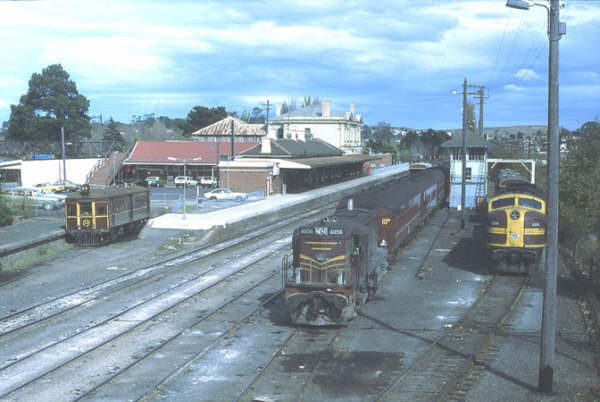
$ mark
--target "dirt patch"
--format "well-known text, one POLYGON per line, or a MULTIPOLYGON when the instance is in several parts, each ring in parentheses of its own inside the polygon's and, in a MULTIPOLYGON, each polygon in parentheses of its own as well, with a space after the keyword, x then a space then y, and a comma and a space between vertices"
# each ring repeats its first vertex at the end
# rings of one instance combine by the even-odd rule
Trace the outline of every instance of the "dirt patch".
POLYGON ((363 396, 372 395, 384 389, 401 371, 403 367, 403 353, 390 353, 361 351, 357 352, 338 352, 324 351, 310 354, 297 354, 287 355, 284 365, 284 370, 290 373, 315 371, 312 382, 321 388, 323 393, 333 397, 356 396, 363 396))
POLYGON ((7 284, 18 279, 26 276, 26 274, 27 274, 25 270, 9 271, 4 271, 0 269, 0 286, 7 284))

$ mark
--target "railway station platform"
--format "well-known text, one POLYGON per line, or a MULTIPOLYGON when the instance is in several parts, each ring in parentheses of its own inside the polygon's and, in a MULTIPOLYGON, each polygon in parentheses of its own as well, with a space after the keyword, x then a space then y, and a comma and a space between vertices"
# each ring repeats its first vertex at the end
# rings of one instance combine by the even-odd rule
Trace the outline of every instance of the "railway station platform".
POLYGON ((224 210, 219 210, 202 214, 187 214, 184 220, 182 214, 165 214, 150 220, 148 227, 155 229, 206 230, 218 227, 226 227, 233 224, 238 224, 253 217, 276 214, 283 210, 295 207, 307 210, 322 204, 324 199, 339 199, 348 194, 366 189, 385 182, 401 174, 408 172, 409 165, 406 163, 385 168, 375 170, 371 175, 297 194, 278 195, 258 201, 246 203, 224 210))
MULTIPOLYGON (((408 170, 408 163, 375 170, 371 175, 325 187, 303 193, 279 195, 254 202, 249 202, 233 207, 204 213, 200 212, 186 213, 186 220, 181 213, 173 213, 165 214, 150 220, 147 227, 153 229, 198 230, 208 230, 215 227, 225 227, 266 214, 272 214, 287 208, 292 208, 296 205, 306 207, 310 201, 335 194, 344 191, 355 191, 386 180, 408 170)), ((64 216, 55 216, 34 217, 20 220, 12 225, 0 227, 0 257, 50 241, 58 239, 64 236, 64 216)))

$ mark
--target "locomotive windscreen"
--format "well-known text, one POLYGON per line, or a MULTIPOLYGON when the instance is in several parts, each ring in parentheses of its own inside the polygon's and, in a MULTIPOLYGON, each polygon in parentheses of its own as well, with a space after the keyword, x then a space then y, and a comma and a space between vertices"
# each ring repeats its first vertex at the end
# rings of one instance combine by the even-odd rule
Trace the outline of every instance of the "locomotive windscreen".
POLYGON ((344 234, 343 229, 323 226, 308 228, 301 228, 297 245, 298 249, 299 267, 299 282, 304 283, 319 283, 333 285, 340 285, 344 283, 344 271, 346 263, 344 234))

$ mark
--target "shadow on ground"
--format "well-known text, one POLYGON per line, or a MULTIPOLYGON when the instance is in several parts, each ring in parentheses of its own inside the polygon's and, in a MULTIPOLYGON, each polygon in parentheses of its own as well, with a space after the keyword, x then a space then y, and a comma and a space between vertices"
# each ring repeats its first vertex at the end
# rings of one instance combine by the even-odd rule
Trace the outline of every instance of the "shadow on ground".
POLYGON ((460 240, 445 257, 443 261, 450 266, 459 269, 478 274, 488 274, 492 272, 493 268, 488 252, 485 241, 486 237, 484 219, 479 215, 471 215, 469 218, 469 224, 466 228, 472 228, 472 231, 467 236, 463 236, 460 240))

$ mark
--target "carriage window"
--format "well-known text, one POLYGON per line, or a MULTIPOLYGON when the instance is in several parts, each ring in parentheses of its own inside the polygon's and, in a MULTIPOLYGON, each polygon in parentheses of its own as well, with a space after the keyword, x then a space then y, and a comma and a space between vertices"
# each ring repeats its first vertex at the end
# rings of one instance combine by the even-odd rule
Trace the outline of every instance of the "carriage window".
POLYGON ((91 203, 80 203, 80 215, 92 215, 92 207, 91 203))
POLYGON ((491 207, 492 209, 504 207, 509 206, 513 206, 514 204, 514 198, 501 198, 503 199, 499 199, 492 202, 491 207))
POLYGON ((105 215, 106 213, 106 206, 103 204, 98 204, 100 205, 96 205, 96 215, 105 215))
POLYGON ((68 203, 67 206, 67 215, 70 216, 77 216, 76 203, 68 203))
POLYGON ((542 203, 534 199, 528 198, 519 198, 518 201, 518 205, 520 206, 532 208, 540 210, 542 209, 542 203))

